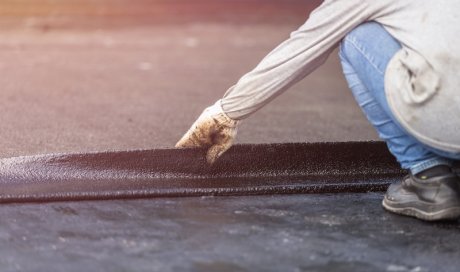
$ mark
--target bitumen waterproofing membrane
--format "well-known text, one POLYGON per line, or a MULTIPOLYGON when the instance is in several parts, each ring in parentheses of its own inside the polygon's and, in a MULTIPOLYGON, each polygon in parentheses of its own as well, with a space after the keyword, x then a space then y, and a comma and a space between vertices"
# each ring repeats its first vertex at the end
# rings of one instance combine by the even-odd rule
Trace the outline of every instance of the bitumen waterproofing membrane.
POLYGON ((104 199, 169 196, 249 195, 262 194, 312 193, 353 192, 382 191, 393 181, 401 178, 404 173, 389 152, 383 142, 344 142, 342 143, 309 143, 242 145, 237 145, 232 148, 213 165, 208 165, 205 160, 205 149, 161 149, 155 150, 70 154, 32 156, 18 157, 0 160, 0 181, 2 188, 0 195, 0 202, 104 199))

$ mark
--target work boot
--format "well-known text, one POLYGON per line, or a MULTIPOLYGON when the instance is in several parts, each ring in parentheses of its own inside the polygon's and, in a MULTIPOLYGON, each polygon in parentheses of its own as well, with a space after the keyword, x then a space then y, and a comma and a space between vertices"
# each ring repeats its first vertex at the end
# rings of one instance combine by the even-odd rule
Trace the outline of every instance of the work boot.
POLYGON ((410 216, 429 221, 440 220, 450 220, 460 218, 460 178, 450 171, 434 176, 415 175, 409 174, 400 182, 390 185, 386 193, 382 205, 387 210, 399 214, 410 216))

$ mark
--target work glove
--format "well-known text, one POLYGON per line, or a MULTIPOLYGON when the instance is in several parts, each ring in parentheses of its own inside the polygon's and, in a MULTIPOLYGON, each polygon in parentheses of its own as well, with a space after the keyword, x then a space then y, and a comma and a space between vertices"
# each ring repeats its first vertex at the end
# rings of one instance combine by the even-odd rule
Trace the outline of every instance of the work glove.
POLYGON ((177 142, 176 147, 184 148, 195 147, 204 147, 208 148, 206 156, 206 159, 209 164, 213 164, 217 158, 230 148, 237 133, 237 126, 240 121, 232 119, 225 114, 222 109, 220 99, 215 104, 205 109, 191 127, 179 141, 177 142))

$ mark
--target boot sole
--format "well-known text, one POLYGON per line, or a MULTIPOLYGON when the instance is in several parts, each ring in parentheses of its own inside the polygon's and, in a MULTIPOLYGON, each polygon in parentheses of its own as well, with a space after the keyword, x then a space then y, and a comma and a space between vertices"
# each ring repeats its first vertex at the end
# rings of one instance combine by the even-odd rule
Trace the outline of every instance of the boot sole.
POLYGON ((385 197, 382 203, 383 207, 387 210, 394 213, 409 216, 415 217, 420 219, 428 221, 447 220, 454 220, 460 218, 460 207, 452 207, 433 212, 429 212, 421 210, 415 207, 394 207, 399 204, 389 200, 385 197))

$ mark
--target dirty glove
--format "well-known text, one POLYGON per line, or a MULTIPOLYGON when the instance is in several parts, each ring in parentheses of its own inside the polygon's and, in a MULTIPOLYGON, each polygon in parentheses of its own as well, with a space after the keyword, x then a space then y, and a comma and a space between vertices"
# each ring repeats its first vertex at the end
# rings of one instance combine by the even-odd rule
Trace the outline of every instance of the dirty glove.
POLYGON ((226 151, 230 148, 237 133, 237 124, 241 121, 230 119, 223 111, 219 99, 215 104, 205 109, 184 136, 180 139, 176 145, 176 147, 208 147, 206 158, 208 163, 211 164, 226 151))

